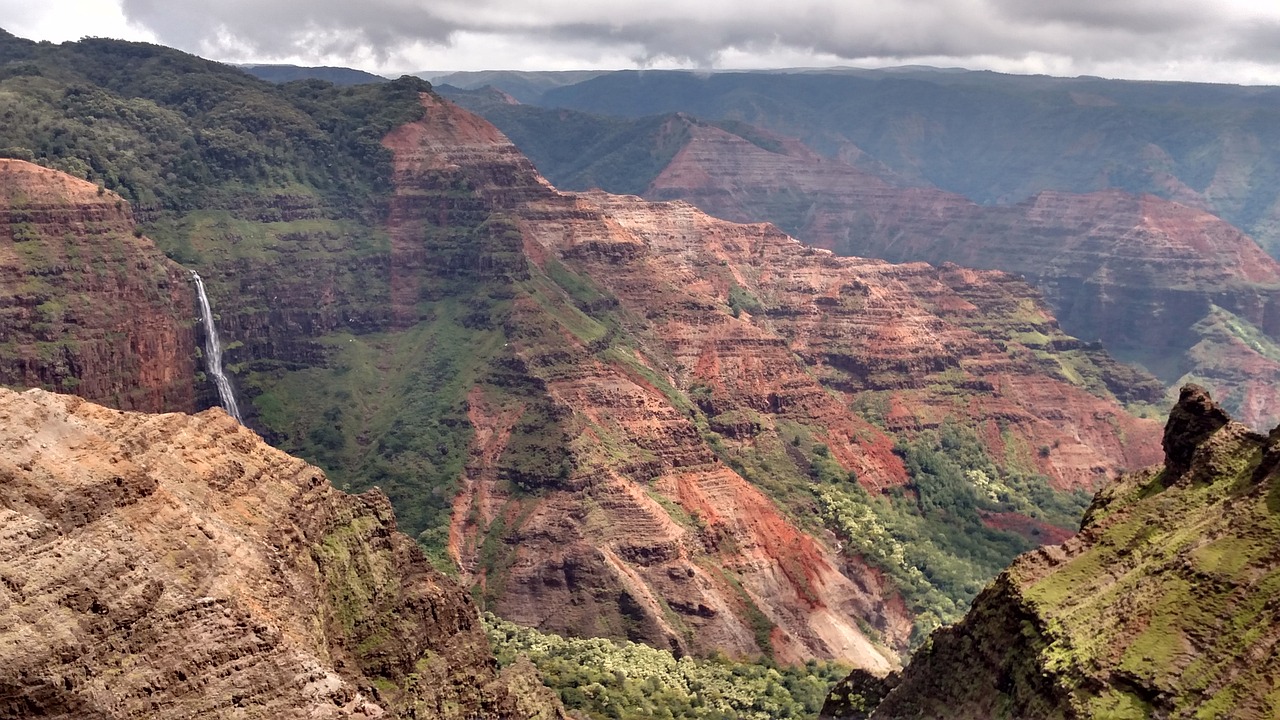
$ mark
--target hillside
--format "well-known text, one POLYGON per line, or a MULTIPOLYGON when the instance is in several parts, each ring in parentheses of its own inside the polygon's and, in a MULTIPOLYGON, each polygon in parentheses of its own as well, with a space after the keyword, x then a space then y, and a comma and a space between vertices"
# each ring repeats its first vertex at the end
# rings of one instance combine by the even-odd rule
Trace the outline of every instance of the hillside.
POLYGON ((1102 341, 1110 350, 1155 372, 1173 392, 1189 380, 1206 384, 1244 421, 1261 427, 1280 420, 1276 392, 1277 299, 1280 295, 1280 265, 1237 229, 1209 213, 1153 196, 1109 190, 1080 195, 1049 190, 1012 206, 982 206, 954 193, 925 187, 911 187, 866 154, 850 154, 849 161, 822 157, 801 143, 742 123, 710 123, 682 114, 630 120, 494 102, 492 93, 474 92, 457 96, 504 128, 556 182, 572 187, 636 193, 655 200, 684 199, 713 215, 738 222, 770 221, 803 241, 841 254, 1005 270, 1025 276, 1043 292, 1069 334, 1102 341))
POLYGON ((870 716, 845 699, 845 687, 828 704, 824 718, 994 718, 1191 717, 1271 718, 1277 716, 1277 619, 1274 598, 1280 571, 1276 549, 1280 530, 1276 467, 1280 466, 1280 431, 1263 436, 1233 421, 1199 388, 1187 385, 1171 415, 1164 434, 1165 464, 1132 474, 1097 495, 1076 538, 1024 555, 984 591, 962 623, 937 632, 870 716))
POLYGON ((333 489, 320 470, 270 447, 217 409, 194 416, 121 413, 72 397, 34 390, 19 394, 0 387, 0 554, 4 559, 4 582, 0 586, 0 716, 70 718, 273 717, 564 718, 558 704, 518 665, 499 675, 474 607, 461 588, 432 569, 412 540, 397 532, 390 503, 377 491, 351 497, 333 489))
POLYGON ((1155 460, 1157 427, 1126 412, 1122 404, 1158 401, 1159 384, 1064 332, 1028 285, 1002 273, 836 258, 763 225, 733 225, 683 205, 554 190, 492 124, 441 100, 417 79, 343 89, 315 81, 275 85, 156 46, 91 40, 58 46, 4 45, 23 58, 1 82, 30 122, 15 128, 12 151, 100 180, 132 201, 145 234, 171 257, 204 276, 248 422, 274 444, 322 466, 343 489, 382 488, 401 523, 440 568, 459 573, 486 609, 545 631, 640 640, 681 653, 799 661, 834 657, 883 671, 940 621, 958 618, 977 591, 1019 552, 1070 533, 1091 490, 1122 470, 1155 460), (89 123, 80 97, 103 109, 89 123), (105 153, 112 141, 132 153, 105 153))

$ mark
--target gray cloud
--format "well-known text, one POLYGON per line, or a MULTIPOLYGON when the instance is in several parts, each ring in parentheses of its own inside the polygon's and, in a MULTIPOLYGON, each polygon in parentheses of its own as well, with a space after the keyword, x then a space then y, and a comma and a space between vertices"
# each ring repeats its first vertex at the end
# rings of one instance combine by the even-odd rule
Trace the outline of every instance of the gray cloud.
POLYGON ((495 0, 206 0, 202 3, 165 0, 122 0, 127 19, 153 31, 163 42, 224 59, 320 57, 335 61, 374 58, 383 65, 388 57, 412 47, 449 45, 462 33, 500 37, 504 46, 524 42, 542 47, 558 42, 606 50, 642 65, 663 60, 687 65, 712 66, 726 53, 785 51, 790 56, 805 52, 850 61, 866 58, 957 58, 987 57, 1014 61, 1034 56, 1057 58, 1068 67, 1093 63, 1179 63, 1188 58, 1226 59, 1265 64, 1280 63, 1274 42, 1280 14, 1267 3, 1236 0, 791 0, 781 7, 771 0, 661 0, 608 6, 586 0, 533 0, 495 0))
POLYGON ((399 47, 415 42, 446 43, 458 27, 434 14, 425 4, 384 0, 364 3, 347 0, 209 0, 190 2, 174 2, 170 0, 122 0, 122 9, 128 19, 152 30, 161 41, 185 49, 217 54, 244 52, 270 57, 297 55, 350 57, 368 53, 383 58, 399 47))

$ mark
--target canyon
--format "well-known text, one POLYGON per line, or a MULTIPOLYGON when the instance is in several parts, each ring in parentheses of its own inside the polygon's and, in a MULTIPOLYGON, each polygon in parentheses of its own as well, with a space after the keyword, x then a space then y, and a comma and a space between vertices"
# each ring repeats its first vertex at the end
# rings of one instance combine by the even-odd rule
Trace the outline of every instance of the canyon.
MULTIPOLYGON (((273 444, 317 464, 343 490, 381 489, 429 563, 458 575, 486 611, 545 631, 643 641, 678 654, 768 657, 787 664, 831 658, 886 672, 937 625, 958 618, 981 587, 1018 553, 1070 533, 1091 492, 1124 470, 1157 461, 1159 427, 1124 408, 1161 401, 1160 383, 1064 331, 1030 285, 1003 272, 842 257, 800 243, 771 225, 717 221, 687 203, 556 190, 499 130, 410 78, 351 88, 293 82, 277 88, 219 66, 199 75, 202 62, 163 48, 91 40, 48 48, 19 48, 31 62, 63 58, 44 75, 17 75, 0 81, 27 114, 66 125, 66 154, 46 160, 69 167, 107 131, 134 138, 137 164, 117 168, 142 231, 121 229, 201 274, 247 424, 273 444), (84 56, 99 94, 72 93, 98 120, 41 103, 39 92, 84 56), (163 138, 127 123, 150 102, 169 109, 163 138), (196 78, 208 102, 198 106, 173 101, 196 78), (152 166, 171 134, 181 163, 152 166), (112 67, 148 67, 145 76, 112 74, 112 67), (316 154, 327 156, 332 175, 315 170, 316 154), (207 170, 204 194, 186 194, 207 170), (215 129, 235 134, 237 155, 215 129), (193 75, 177 83, 164 67, 193 75)), ((178 267, 186 341, 196 355, 195 288, 178 267)), ((197 407, 217 402, 208 380, 197 388, 197 407)))
POLYGON ((1169 199, 1112 188, 1082 194, 1045 189, 1016 204, 983 206, 952 192, 908 182, 859 148, 846 146, 838 157, 824 157, 797 140, 739 122, 710 122, 682 113, 636 120, 597 118, 569 111, 511 105, 482 90, 458 94, 458 98, 515 134, 553 178, 575 188, 597 185, 613 192, 633 192, 654 200, 684 200, 715 216, 738 222, 772 222, 802 241, 846 255, 1002 270, 1022 276, 1042 293, 1069 334, 1100 342, 1121 358, 1141 364, 1169 386, 1168 404, 1181 384, 1194 381, 1209 387, 1241 420, 1262 428, 1280 420, 1274 385, 1280 360, 1277 300, 1280 295, 1280 265, 1249 236, 1185 197, 1169 199), (562 135, 592 135, 593 131, 606 137, 571 157, 560 155, 562 135), (632 162, 638 149, 649 149, 649 164, 632 162), (628 166, 630 174, 609 171, 628 166))
POLYGON ((628 633, 659 645, 705 653, 714 646, 745 654, 769 650, 778 658, 843 657, 874 667, 883 662, 850 617, 869 623, 891 648, 904 649, 910 622, 881 579, 856 556, 842 559, 791 521, 743 477, 750 463, 765 463, 774 478, 801 474, 784 448, 793 441, 801 458, 817 443, 865 488, 880 491, 909 481, 890 434, 847 410, 861 393, 876 393, 889 428, 934 428, 958 410, 1001 450, 1043 442, 1057 451, 1025 455, 1060 488, 1092 487, 1122 467, 1153 459, 1155 427, 1118 409, 1105 377, 1123 394, 1145 386, 1102 353, 1064 335, 1026 286, 1003 274, 839 258, 801 245, 772 227, 719 222, 684 204, 655 204, 601 193, 567 194, 555 191, 493 126, 454 105, 425 94, 426 119, 397 128, 384 141, 396 154, 392 217, 410 222, 392 230, 393 267, 405 269, 403 281, 391 277, 399 313, 433 290, 420 273, 425 267, 526 277, 509 306, 502 376, 470 391, 466 403, 475 434, 461 494, 454 501, 449 547, 502 616, 550 630, 573 633, 592 621, 601 635, 628 633), (449 227, 459 202, 435 189, 466 185, 489 212, 513 226, 490 256, 475 257, 476 243, 421 245, 422 229, 449 227), (1058 362, 1017 343, 1018 332, 1043 331, 1098 381, 1095 395, 1069 384, 1058 362), (568 452, 548 459, 557 477, 532 477, 511 462, 549 435, 568 452), (516 402, 508 391, 516 371, 546 395, 516 402), (725 465, 736 457, 742 472, 725 465))

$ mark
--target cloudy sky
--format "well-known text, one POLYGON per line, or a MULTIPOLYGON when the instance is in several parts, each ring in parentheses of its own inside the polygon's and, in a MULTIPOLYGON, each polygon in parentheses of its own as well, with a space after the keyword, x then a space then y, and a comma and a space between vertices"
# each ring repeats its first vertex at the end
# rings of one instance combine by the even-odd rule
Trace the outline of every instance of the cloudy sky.
POLYGON ((608 3, 585 0, 0 0, 0 27, 23 37, 61 41, 91 35, 154 41, 223 61, 345 65, 386 74, 425 70, 629 68, 633 67, 750 68, 843 65, 872 67, 913 64, 983 68, 1014 72, 1280 85, 1280 3, 1273 0, 729 0, 650 0, 608 3))

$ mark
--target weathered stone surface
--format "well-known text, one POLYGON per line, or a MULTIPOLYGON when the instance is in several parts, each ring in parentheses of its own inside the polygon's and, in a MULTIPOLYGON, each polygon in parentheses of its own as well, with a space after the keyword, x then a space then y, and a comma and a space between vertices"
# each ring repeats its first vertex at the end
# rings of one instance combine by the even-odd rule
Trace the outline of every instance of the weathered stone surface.
POLYGON ((561 718, 558 702, 540 695, 538 683, 499 675, 475 611, 463 590, 431 569, 413 542, 397 532, 390 504, 377 491, 351 497, 333 489, 318 469, 270 447, 217 409, 193 416, 121 413, 69 396, 0 390, 0 717, 112 718, 277 717, 561 718))

